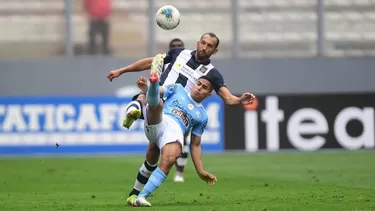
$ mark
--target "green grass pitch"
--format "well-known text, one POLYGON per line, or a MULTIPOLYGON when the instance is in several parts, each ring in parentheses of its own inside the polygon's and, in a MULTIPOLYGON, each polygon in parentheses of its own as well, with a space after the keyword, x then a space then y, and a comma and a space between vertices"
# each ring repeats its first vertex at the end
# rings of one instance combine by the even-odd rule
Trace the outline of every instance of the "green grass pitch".
POLYGON ((134 208, 126 205, 127 194, 132 187, 138 170, 145 156, 87 157, 47 157, 25 158, 0 158, 0 211, 26 211, 31 210, 46 211, 65 210, 84 211, 97 211, 132 210, 136 209, 192 211, 198 210, 217 211, 222 210, 243 211, 302 211, 306 210, 327 211, 366 211, 375 210, 375 151, 350 152, 340 151, 338 152, 288 153, 235 153, 209 154, 203 155, 205 168, 217 176, 219 182, 211 187, 207 186, 196 174, 190 158, 186 172, 186 182, 182 184, 173 184, 174 167, 165 183, 148 199, 154 207, 148 208, 134 208))

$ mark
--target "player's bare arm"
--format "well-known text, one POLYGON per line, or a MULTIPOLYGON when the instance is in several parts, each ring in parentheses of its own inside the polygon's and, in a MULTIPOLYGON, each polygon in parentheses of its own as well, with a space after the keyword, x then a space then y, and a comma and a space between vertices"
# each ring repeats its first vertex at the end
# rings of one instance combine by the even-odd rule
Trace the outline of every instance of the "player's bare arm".
POLYGON ((206 181, 208 185, 212 185, 216 183, 217 180, 215 176, 204 170, 202 160, 201 139, 202 138, 191 133, 191 141, 190 146, 191 156, 196 170, 199 176, 202 180, 206 181))
POLYGON ((233 105, 244 104, 242 105, 252 104, 256 96, 251 93, 244 93, 239 97, 235 96, 230 92, 228 88, 224 87, 221 87, 218 93, 218 94, 227 105, 233 105))
POLYGON ((148 57, 150 58, 145 58, 138 61, 128 66, 115 70, 110 71, 107 77, 110 81, 118 77, 124 73, 133 72, 138 72, 147 70, 151 68, 151 65, 153 57, 148 57))

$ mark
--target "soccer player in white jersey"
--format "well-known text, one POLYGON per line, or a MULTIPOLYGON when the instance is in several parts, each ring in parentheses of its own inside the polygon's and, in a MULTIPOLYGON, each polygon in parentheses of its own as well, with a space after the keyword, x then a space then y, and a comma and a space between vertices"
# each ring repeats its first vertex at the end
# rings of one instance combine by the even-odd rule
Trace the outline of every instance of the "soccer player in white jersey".
MULTIPOLYGON (((245 92, 239 97, 232 95, 230 91, 226 88, 223 78, 220 72, 211 64, 210 57, 218 52, 219 39, 214 33, 204 33, 197 42, 197 49, 194 51, 182 48, 174 48, 164 55, 159 54, 154 57, 154 61, 158 61, 162 63, 158 70, 162 73, 160 80, 160 85, 165 85, 178 83, 185 87, 186 91, 190 91, 200 76, 205 75, 209 76, 215 82, 214 89, 227 105, 245 104, 251 104, 255 98, 253 94, 245 92)), ((129 128, 135 120, 142 116, 142 106, 145 105, 146 98, 144 94, 140 94, 132 99, 137 99, 128 104, 126 118, 123 123, 124 127, 129 128)), ((140 60, 126 67, 115 70, 109 72, 107 78, 111 81, 124 73, 144 71, 150 69, 153 62, 153 57, 140 60)), ((145 176, 139 173, 137 177, 140 184, 145 184, 147 181, 149 176, 145 176)), ((129 198, 139 194, 139 188, 135 187, 129 194, 129 198)), ((145 160, 145 167, 151 171, 155 169, 153 166, 149 166, 145 160)), ((180 163, 183 167, 186 163, 187 159, 185 159, 180 163)))
POLYGON ((204 170, 201 158, 201 138, 208 121, 208 116, 201 102, 208 97, 209 97, 213 89, 214 82, 207 76, 201 76, 192 88, 190 93, 180 84, 172 84, 159 86, 159 73, 151 70, 150 79, 150 85, 148 85, 146 78, 142 77, 137 79, 137 85, 146 95, 147 106, 143 110, 145 121, 145 134, 149 141, 149 147, 146 155, 147 159, 145 164, 140 168, 140 173, 146 175, 150 175, 149 179, 139 194, 132 201, 128 201, 133 206, 151 206, 147 199, 164 181, 175 162, 181 153, 184 139, 184 134, 191 132, 191 142, 190 146, 193 162, 196 170, 199 176, 202 180, 206 181, 208 185, 213 185, 217 180, 215 176, 204 170), (156 167, 161 152, 161 159, 157 168, 152 173, 145 165, 156 167), (160 97, 164 98, 161 101, 160 97))
MULTIPOLYGON (((218 37, 213 33, 204 33, 197 42, 197 49, 194 51, 182 48, 173 48, 167 53, 163 55, 158 54, 157 57, 163 57, 164 61, 164 66, 159 69, 162 74, 160 80, 161 85, 179 83, 185 87, 189 92, 200 76, 206 75, 212 78, 216 84, 214 88, 217 93, 224 101, 227 105, 246 104, 251 104, 255 97, 253 94, 246 92, 239 97, 232 95, 225 85, 224 80, 220 72, 211 64, 210 57, 218 52, 218 47, 220 42, 218 37)), ((144 71, 150 69, 153 57, 142 59, 128 66, 115 70, 110 71, 107 78, 111 81, 124 73, 144 71)), ((133 122, 141 116, 142 109, 141 108, 145 103, 145 95, 141 94, 134 97, 136 100, 129 103, 126 118, 124 121, 124 126, 129 128, 133 122)))

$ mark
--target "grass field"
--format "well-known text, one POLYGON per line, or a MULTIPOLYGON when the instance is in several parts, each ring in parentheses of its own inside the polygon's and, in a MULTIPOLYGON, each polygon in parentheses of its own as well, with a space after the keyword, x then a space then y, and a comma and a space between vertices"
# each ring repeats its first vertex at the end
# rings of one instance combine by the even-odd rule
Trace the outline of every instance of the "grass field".
POLYGON ((188 166, 185 184, 175 184, 172 180, 173 173, 166 181, 148 200, 153 204, 153 208, 134 208, 126 205, 126 197, 133 185, 136 174, 144 159, 143 156, 100 157, 56 158, 0 158, 0 211, 24 211, 31 210, 50 211, 54 210, 97 211, 126 210, 137 209, 163 210, 207 210, 211 211, 226 210, 236 211, 245 210, 274 211, 309 210, 324 211, 375 210, 375 152, 318 152, 314 153, 278 153, 268 154, 264 153, 250 154, 229 153, 212 155, 204 155, 205 168, 217 176, 218 182, 215 186, 209 187, 199 179, 190 160, 188 166))

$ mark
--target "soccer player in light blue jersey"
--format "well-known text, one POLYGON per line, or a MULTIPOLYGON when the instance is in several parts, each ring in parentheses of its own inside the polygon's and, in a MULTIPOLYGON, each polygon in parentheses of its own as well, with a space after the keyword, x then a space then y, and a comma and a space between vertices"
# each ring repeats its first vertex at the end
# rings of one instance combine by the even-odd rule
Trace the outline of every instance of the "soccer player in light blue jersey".
MULTIPOLYGON (((145 117, 145 134, 149 141, 149 145, 146 155, 146 160, 138 173, 145 175, 149 175, 149 179, 138 195, 134 195, 127 202, 133 206, 151 206, 147 199, 164 181, 175 162, 180 155, 182 150, 184 139, 184 135, 191 132, 191 140, 190 149, 193 162, 196 170, 199 176, 202 180, 206 181, 208 185, 213 185, 217 181, 216 177, 203 169, 203 164, 201 158, 201 138, 208 121, 208 116, 201 102, 205 99, 210 96, 214 86, 211 78, 202 75, 189 93, 181 84, 172 84, 159 86, 159 73, 151 68, 150 82, 148 86, 146 78, 142 77, 137 79, 137 85, 146 95, 147 106, 145 107, 143 112, 145 117), (159 164, 156 168, 156 166, 161 152, 161 159, 159 164)), ((137 179, 135 186, 142 185, 137 179)))
MULTIPOLYGON (((238 97, 232 94, 226 86, 222 75, 211 62, 211 57, 217 53, 220 40, 214 33, 208 33, 203 34, 197 42, 196 50, 191 50, 183 48, 173 48, 164 54, 159 54, 153 57, 143 59, 125 67, 115 70, 110 71, 107 78, 111 81, 119 77, 124 73, 144 71, 149 69, 155 66, 157 70, 160 74, 159 85, 180 84, 190 93, 197 81, 202 76, 207 76, 211 78, 213 82, 213 88, 215 91, 227 105, 242 105, 252 104, 255 98, 253 94, 246 92, 238 97), (153 65, 157 60, 158 66, 153 65)), ((129 128, 138 118, 142 118, 146 99, 145 94, 141 93, 133 98, 133 101, 128 104, 125 117, 123 124, 124 128, 129 128)), ((147 155, 144 164, 138 173, 137 177, 137 181, 134 187, 129 194, 128 203, 132 201, 139 193, 147 182, 151 173, 155 170, 157 161, 153 162, 154 166, 150 164, 147 155)), ((185 153, 181 153, 181 157, 177 160, 178 166, 182 167, 177 170, 174 181, 179 182, 184 182, 182 171, 187 162, 187 149, 185 153)), ((187 136, 188 134, 183 134, 187 136)))
MULTIPOLYGON (((183 48, 183 42, 179 42, 178 46, 174 40, 169 47, 175 46, 163 55, 159 54, 154 57, 143 59, 125 67, 115 70, 110 71, 107 78, 111 81, 119 77, 124 73, 144 71, 150 69, 154 58, 161 59, 158 57, 162 56, 163 63, 159 69, 161 75, 160 78, 160 85, 177 84, 181 84, 189 93, 199 77, 205 75, 211 78, 214 82, 214 89, 224 102, 228 105, 252 104, 255 98, 253 94, 246 92, 239 96, 234 96, 225 85, 223 76, 220 72, 211 62, 211 57, 217 53, 218 53, 220 41, 217 35, 209 32, 203 34, 197 42, 196 49, 192 50, 183 48)), ((134 97, 132 102, 129 103, 126 112, 125 118, 123 122, 123 127, 128 128, 139 118, 143 118, 142 115, 143 107, 146 103, 145 100, 146 96, 142 93, 134 97)), ((188 150, 186 150, 187 146, 185 145, 183 152, 177 162, 177 169, 174 181, 177 182, 184 182, 183 174, 184 166, 187 164, 188 150)), ((140 174, 139 179, 140 182, 146 183, 148 178, 141 175, 140 174)), ((140 193, 136 188, 129 193, 129 196, 140 193)))

